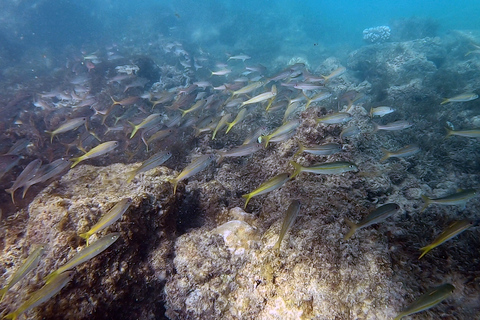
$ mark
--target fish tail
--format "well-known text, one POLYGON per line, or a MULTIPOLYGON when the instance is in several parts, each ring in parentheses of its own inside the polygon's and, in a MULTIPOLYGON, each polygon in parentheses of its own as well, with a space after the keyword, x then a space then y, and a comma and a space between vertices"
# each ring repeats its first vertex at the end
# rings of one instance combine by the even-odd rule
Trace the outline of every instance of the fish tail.
POLYGON ((131 122, 129 120, 128 122, 131 126, 132 124, 133 129, 131 135, 130 134, 130 139, 132 139, 135 135, 138 130, 138 126, 137 126, 131 122))
POLYGON ((445 99, 439 104, 443 105, 451 101, 447 98, 448 99, 445 99))
POLYGON ((453 135, 454 132, 455 131, 447 127, 445 127, 445 128, 447 132, 447 135, 446 133, 445 139, 448 138, 453 135))
POLYGON ((302 166, 294 161, 290 161, 290 163, 294 168, 295 169, 293 173, 290 178, 291 179, 292 179, 296 176, 302 172, 302 168, 303 168, 302 166))
POLYGON ((86 245, 88 248, 89 244, 89 239, 91 235, 89 232, 84 233, 78 235, 80 236, 80 237, 86 240, 86 245))
POLYGON ((386 160, 391 157, 391 153, 386 149, 385 148, 381 148, 382 153, 383 151, 383 156, 380 160, 380 162, 382 162, 386 160))
POLYGON ((119 103, 119 101, 116 101, 111 95, 110 97, 113 103, 112 106, 120 104, 119 103))
POLYGON ((370 110, 369 114, 370 118, 373 118, 373 106, 370 110))
POLYGON ((2 319, 9 319, 13 320, 17 319, 18 315, 17 312, 13 312, 11 313, 10 313, 4 316, 2 319))
MULTIPOLYGON (((15 190, 14 190, 10 188, 9 189, 5 189, 5 192, 9 193, 10 195, 11 193, 12 203, 15 204, 14 197, 15 190)), ((1 290, 0 292, 1 294, 1 290)), ((1 303, 1 299, 0 301, 1 303)))
POLYGON ((228 133, 235 124, 236 123, 230 122, 232 123, 228 123, 227 129, 225 133, 226 135, 228 133))
POLYGON ((274 250, 278 250, 280 249, 281 241, 280 236, 279 238, 275 244, 273 248, 274 250))
POLYGON ((245 206, 244 204, 244 209, 246 209, 247 205, 251 198, 252 197, 250 193, 248 194, 242 195, 242 197, 246 199, 245 206))
POLYGON ((423 201, 424 201, 424 203, 423 207, 422 207, 420 212, 423 212, 428 206, 431 202, 431 199, 427 197, 428 196, 422 194, 421 196, 423 201))
POLYGON ((218 131, 218 129, 215 129, 212 135, 212 140, 214 140, 218 131))
POLYGON ((305 147, 303 146, 301 142, 299 142, 298 145, 299 147, 297 151, 293 156, 294 157, 300 154, 304 151, 305 147))
POLYGON ((308 109, 312 101, 312 99, 307 98, 307 104, 305 106, 305 110, 308 109))
POLYGON ((379 125, 377 123, 373 122, 372 122, 374 126, 374 129, 372 133, 377 133, 375 132, 379 131, 379 125))
POLYGON ((173 193, 175 196, 176 192, 176 191, 178 184, 179 181, 177 179, 173 178, 174 179, 169 179, 169 182, 173 184, 174 187, 174 191, 173 193))
POLYGON ((145 139, 143 135, 142 134, 142 138, 141 138, 146 147, 146 152, 148 153, 149 152, 149 148, 148 143, 145 139))
POLYGON ((78 158, 73 158, 69 160, 73 162, 73 164, 71 166, 71 168, 74 168, 78 163, 82 161, 82 157, 76 157, 78 158))
POLYGON ((51 143, 53 143, 53 139, 55 135, 53 131, 46 131, 45 129, 45 133, 49 134, 51 139, 51 143))
POLYGON ((420 248, 421 253, 422 252, 419 258, 417 259, 420 259, 432 249, 433 249, 433 247, 429 245, 429 246, 424 247, 420 248))
POLYGON ((271 136, 262 136, 262 140, 266 140, 264 141, 265 145, 265 147, 266 149, 268 145, 271 138, 271 136))
POLYGON ((0 291, 0 302, 2 302, 3 301, 6 294, 9 288, 7 287, 9 286, 2 288, 0 291))
POLYGON ((197 128, 195 126, 194 131, 194 133, 195 131, 194 136, 197 137, 201 134, 201 131, 197 128))
POLYGON ((26 197, 25 196, 30 186, 31 185, 26 185, 23 190, 22 199, 26 197))
POLYGON ((136 175, 136 170, 135 170, 131 172, 130 173, 127 179, 127 183, 129 183, 133 180, 136 175))
POLYGON ((345 242, 347 240, 354 234, 358 227, 358 226, 347 218, 345 218, 345 221, 350 228, 350 229, 346 235, 344 237, 345 242))
POLYGON ((216 162, 218 164, 219 164, 223 161, 224 157, 223 154, 219 153, 219 157, 216 162))

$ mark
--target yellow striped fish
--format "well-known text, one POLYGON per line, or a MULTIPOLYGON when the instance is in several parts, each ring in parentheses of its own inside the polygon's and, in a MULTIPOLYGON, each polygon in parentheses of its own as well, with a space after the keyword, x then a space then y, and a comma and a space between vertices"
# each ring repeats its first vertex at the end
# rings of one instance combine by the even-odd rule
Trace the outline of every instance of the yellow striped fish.
POLYGON ((282 173, 270 179, 263 183, 257 188, 251 192, 242 196, 242 197, 246 199, 245 205, 244 208, 245 208, 252 197, 264 194, 277 189, 281 187, 286 182, 290 179, 290 177, 288 173, 282 173))
POLYGON ((455 287, 451 284, 447 283, 429 290, 394 318, 394 320, 400 320, 402 317, 416 313, 429 309, 446 299, 454 291, 455 287))
POLYGON ((58 276, 67 271, 91 259, 104 251, 116 241, 119 237, 121 233, 112 233, 103 237, 96 241, 91 245, 84 248, 78 252, 69 260, 62 266, 45 277, 44 281, 45 280, 47 284, 54 281, 58 276))

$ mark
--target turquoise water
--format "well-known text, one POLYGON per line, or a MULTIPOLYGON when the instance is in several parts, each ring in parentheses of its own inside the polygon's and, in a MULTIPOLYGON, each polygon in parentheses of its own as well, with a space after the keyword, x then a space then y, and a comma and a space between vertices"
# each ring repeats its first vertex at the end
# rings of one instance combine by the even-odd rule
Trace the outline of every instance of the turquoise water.
POLYGON ((0 27, 0 33, 14 44, 23 46, 38 45, 54 48, 58 50, 70 45, 85 46, 92 43, 105 44, 118 40, 125 36, 131 37, 138 30, 136 42, 148 41, 154 35, 172 36, 195 45, 221 47, 253 45, 251 50, 274 53, 278 47, 271 43, 286 41, 291 38, 297 38, 295 45, 309 49, 313 44, 358 46, 362 45, 362 30, 369 27, 391 24, 394 19, 415 17, 432 19, 439 25, 439 32, 447 32, 453 29, 480 29, 478 14, 480 10, 480 1, 464 1, 460 3, 452 1, 271 1, 181 1, 38 1, 34 3, 6 3, 5 18, 0 27))

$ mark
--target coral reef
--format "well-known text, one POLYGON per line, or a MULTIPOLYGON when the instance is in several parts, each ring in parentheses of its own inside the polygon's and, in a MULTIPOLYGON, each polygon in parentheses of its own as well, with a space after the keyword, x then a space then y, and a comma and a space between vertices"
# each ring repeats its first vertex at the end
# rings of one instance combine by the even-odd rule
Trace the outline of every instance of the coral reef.
POLYGON ((386 26, 376 26, 378 27, 374 27, 368 28, 363 30, 363 40, 364 40, 370 43, 379 43, 384 42, 389 40, 391 35, 391 31, 390 27, 386 26))

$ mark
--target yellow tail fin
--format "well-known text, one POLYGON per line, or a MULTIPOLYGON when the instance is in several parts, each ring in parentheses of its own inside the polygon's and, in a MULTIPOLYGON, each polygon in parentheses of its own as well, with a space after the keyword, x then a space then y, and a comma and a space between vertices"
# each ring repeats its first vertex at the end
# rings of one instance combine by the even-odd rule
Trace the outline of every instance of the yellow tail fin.
POLYGON ((294 157, 302 153, 305 149, 305 147, 299 142, 298 145, 299 147, 298 151, 292 156, 294 157))
POLYGON ((303 171, 302 170, 303 167, 299 164, 293 161, 290 161, 290 163, 295 169, 295 170, 291 176, 290 179, 292 179, 303 171))
POLYGON ((380 160, 380 162, 382 162, 390 158, 391 157, 391 153, 386 149, 385 148, 381 148, 382 151, 384 155, 383 156, 380 160))
POLYGON ((347 218, 345 218, 345 222, 349 225, 350 229, 346 235, 345 234, 344 239, 345 241, 349 239, 354 234, 358 227, 358 226, 347 218))
POLYGON ((423 212, 428 206, 431 202, 431 199, 424 195, 421 195, 422 199, 424 202, 424 204, 420 211, 421 212, 423 212))
POLYGON ((453 135, 454 130, 451 129, 447 127, 445 127, 445 128, 447 132, 446 136, 444 137, 447 138, 448 138, 453 135))
POLYGON ((244 209, 246 209, 247 205, 251 198, 251 194, 250 193, 248 194, 242 195, 242 197, 246 199, 245 206, 244 204, 244 209))
POLYGON ((417 259, 420 259, 427 253, 432 249, 434 248, 430 246, 430 245, 425 247, 420 248, 421 253, 422 252, 419 258, 417 259))

